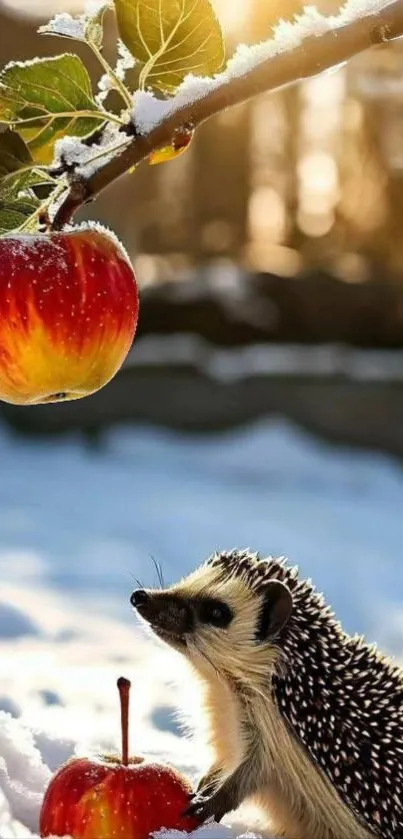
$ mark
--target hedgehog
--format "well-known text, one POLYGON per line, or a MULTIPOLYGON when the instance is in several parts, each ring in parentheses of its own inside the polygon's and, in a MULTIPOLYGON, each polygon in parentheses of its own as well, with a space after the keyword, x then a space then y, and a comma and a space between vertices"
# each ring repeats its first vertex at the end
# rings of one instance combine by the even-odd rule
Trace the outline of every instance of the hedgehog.
POLYGON ((263 558, 248 549, 216 553, 191 574, 165 589, 138 589, 131 594, 131 604, 158 637, 184 656, 203 685, 203 704, 214 760, 210 770, 202 777, 186 812, 196 815, 200 821, 219 820, 247 800, 259 807, 268 828, 286 839, 403 839, 403 672, 360 636, 348 636, 310 580, 300 579, 299 571, 284 558, 263 558))

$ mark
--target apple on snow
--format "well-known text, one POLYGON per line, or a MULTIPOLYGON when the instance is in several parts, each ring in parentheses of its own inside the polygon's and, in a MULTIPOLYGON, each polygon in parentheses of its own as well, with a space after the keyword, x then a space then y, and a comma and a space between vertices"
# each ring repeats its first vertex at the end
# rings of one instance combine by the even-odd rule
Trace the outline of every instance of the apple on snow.
POLYGON ((11 234, 0 238, 0 399, 15 404, 36 404, 81 398, 97 391, 113 377, 122 364, 131 346, 136 331, 139 303, 137 286, 133 270, 123 248, 113 235, 99 227, 87 227, 61 232, 27 235, 11 234))
POLYGON ((164 828, 190 832, 200 824, 195 817, 182 815, 189 804, 189 797, 192 791, 187 779, 170 766, 147 761, 141 757, 128 758, 128 711, 130 682, 122 677, 118 682, 121 704, 122 740, 122 758, 111 756, 98 759, 73 758, 60 768, 50 782, 45 794, 40 815, 40 837, 68 836, 74 839, 136 839, 148 839, 153 834, 164 828))

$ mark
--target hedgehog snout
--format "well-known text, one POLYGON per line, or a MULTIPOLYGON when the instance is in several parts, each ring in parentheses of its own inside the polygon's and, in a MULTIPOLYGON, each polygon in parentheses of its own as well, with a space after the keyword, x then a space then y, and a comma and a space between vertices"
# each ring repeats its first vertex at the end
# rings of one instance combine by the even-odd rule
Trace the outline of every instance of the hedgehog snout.
POLYGON ((180 640, 186 634, 192 631, 194 627, 194 614, 191 607, 184 598, 159 592, 151 592, 140 589, 133 592, 130 599, 133 606, 143 619, 147 621, 155 632, 166 640, 180 640))
POLYGON ((140 589, 134 591, 131 596, 130 601, 133 607, 141 611, 141 607, 145 605, 146 606, 149 599, 149 595, 147 593, 144 589, 140 589))

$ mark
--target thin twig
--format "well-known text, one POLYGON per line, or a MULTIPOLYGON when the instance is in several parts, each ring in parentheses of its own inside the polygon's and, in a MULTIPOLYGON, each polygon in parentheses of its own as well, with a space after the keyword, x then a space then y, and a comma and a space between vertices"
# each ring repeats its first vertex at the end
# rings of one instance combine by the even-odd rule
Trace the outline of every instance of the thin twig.
POLYGON ((60 229, 67 223, 82 204, 92 199, 116 179, 143 160, 156 149, 170 145, 175 133, 186 122, 196 127, 212 116, 228 108, 244 102, 258 94, 279 89, 285 86, 316 75, 340 64, 376 44, 384 43, 403 35, 403 0, 395 0, 381 10, 315 36, 308 36, 298 45, 262 62, 243 76, 229 81, 215 88, 203 98, 191 103, 169 115, 146 135, 136 135, 124 151, 110 160, 87 179, 80 183, 80 189, 74 189, 74 179, 64 202, 60 206, 53 222, 54 229, 60 229))
POLYGON ((132 104, 130 94, 122 80, 120 80, 116 73, 105 59, 100 49, 90 40, 89 45, 93 51, 105 72, 113 82, 114 87, 120 94, 128 109, 130 109, 132 104))

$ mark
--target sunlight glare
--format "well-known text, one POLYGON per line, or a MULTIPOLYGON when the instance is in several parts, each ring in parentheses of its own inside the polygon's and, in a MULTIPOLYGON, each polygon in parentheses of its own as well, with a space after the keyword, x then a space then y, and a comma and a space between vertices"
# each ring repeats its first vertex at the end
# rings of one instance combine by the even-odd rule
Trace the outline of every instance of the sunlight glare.
POLYGON ((214 4, 216 12, 224 31, 228 35, 241 35, 242 28, 246 21, 250 10, 250 3, 246 0, 214 0, 214 4))

